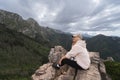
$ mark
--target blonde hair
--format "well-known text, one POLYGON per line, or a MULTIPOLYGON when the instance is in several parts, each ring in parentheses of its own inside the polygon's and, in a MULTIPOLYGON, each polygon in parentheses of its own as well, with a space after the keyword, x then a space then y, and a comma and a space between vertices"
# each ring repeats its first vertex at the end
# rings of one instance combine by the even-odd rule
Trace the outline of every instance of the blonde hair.
POLYGON ((73 34, 73 37, 80 37, 78 38, 83 39, 82 35, 80 34, 73 34))

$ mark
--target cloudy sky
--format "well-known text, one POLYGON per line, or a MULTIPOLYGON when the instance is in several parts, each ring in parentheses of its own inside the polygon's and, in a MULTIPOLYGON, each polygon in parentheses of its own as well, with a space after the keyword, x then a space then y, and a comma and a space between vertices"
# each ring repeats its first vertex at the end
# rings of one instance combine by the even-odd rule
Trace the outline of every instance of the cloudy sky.
POLYGON ((99 34, 112 35, 116 36, 120 36, 120 0, 0 0, 0 9, 2 9, 13 12, 17 13, 23 17, 25 19, 26 19, 30 17, 35 19, 41 25, 47 27, 47 26, 52 28, 61 30, 66 32, 77 33, 84 33, 92 35, 99 34))

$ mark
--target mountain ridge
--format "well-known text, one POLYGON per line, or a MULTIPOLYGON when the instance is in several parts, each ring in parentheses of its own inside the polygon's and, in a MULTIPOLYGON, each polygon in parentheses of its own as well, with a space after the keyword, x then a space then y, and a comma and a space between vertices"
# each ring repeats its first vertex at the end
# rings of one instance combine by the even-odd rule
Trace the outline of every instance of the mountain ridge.
POLYGON ((112 58, 116 60, 114 61, 120 61, 120 56, 119 58, 120 54, 120 37, 111 36, 107 36, 103 35, 100 34, 100 35, 95 36, 86 40, 87 44, 87 47, 89 51, 95 51, 100 52, 100 54, 101 58, 106 59, 106 58, 112 56, 110 57, 114 57, 112 58))
MULTIPOLYGON (((47 48, 54 47, 56 45, 62 45, 65 49, 69 50, 71 46, 71 34, 67 34, 58 30, 52 29, 48 27, 43 27, 38 24, 34 19, 30 18, 29 18, 26 20, 25 21, 22 17, 15 13, 9 12, 7 14, 5 10, 5 12, 0 10, 0 22, 2 25, 3 26, 7 26, 5 27, 9 30, 4 32, 7 32, 5 33, 6 35, 4 36, 10 36, 10 39, 9 37, 7 41, 5 38, 5 42, 10 44, 5 44, 5 47, 4 46, 0 45, 1 51, 5 48, 5 50, 6 48, 5 52, 11 50, 9 51, 13 51, 15 50, 11 48, 14 48, 14 45, 19 45, 24 47, 24 44, 25 44, 29 45, 24 50, 28 49, 28 53, 30 49, 31 52, 30 54, 34 53, 39 56, 37 56, 37 60, 44 59, 40 61, 43 63, 46 62, 47 58, 48 57, 46 57, 48 53, 46 51, 50 50, 47 48), (41 46, 37 47, 34 45, 30 43, 28 44, 27 41, 24 42, 24 39, 18 38, 21 36, 19 35, 15 35, 18 34, 18 33, 22 35, 24 34, 25 40, 26 38, 26 37, 35 42, 34 44, 39 45, 41 46), (7 48, 6 47, 7 45, 11 47, 7 48), (39 55, 39 53, 43 53, 42 52, 46 54, 41 54, 39 55), (31 49, 32 48, 36 47, 35 48, 37 49, 31 49), (10 30, 10 34, 8 34, 9 32, 10 30), (43 58, 39 57, 42 56, 43 58), (12 35, 12 39, 11 37, 12 35), (45 48, 42 48, 43 47, 45 48), (44 50, 41 50, 42 49, 44 50), (40 50, 42 51, 39 51, 40 50)), ((120 46, 120 39, 119 37, 115 37, 105 36, 100 34, 100 35, 95 36, 93 37, 87 38, 86 43, 87 41, 87 47, 89 50, 90 51, 95 51, 100 52, 100 56, 103 58, 106 58, 106 57, 111 56, 116 60, 114 61, 120 61, 120 52, 119 54, 120 46), (104 54, 106 56, 104 57, 104 54), (111 46, 113 47, 108 47, 111 46)), ((16 54, 12 54, 12 52, 7 55, 11 56, 12 55, 17 56, 16 54)), ((30 71, 24 73, 30 73, 31 75, 31 68, 30 71)), ((0 33, 2 34, 2 29, 0 29, 0 33)), ((33 55, 29 55, 30 59, 33 55)), ((2 55, 3 57, 2 51, 0 55, 2 55)), ((28 54, 27 51, 24 52, 28 54)), ((0 42, 0 44, 2 44, 2 42, 0 42)), ((17 49, 15 48, 16 49, 15 51, 17 51, 17 49)), ((17 74, 20 75, 21 77, 21 74, 17 74)), ((2 77, 5 76, 4 74, 2 77)), ((3 39, 4 40, 2 37, 1 40, 3 39)), ((21 51, 23 51, 22 50, 18 50, 21 51)), ((9 56, 8 60, 10 58, 9 56)), ((6 59, 7 60, 5 57, 4 60, 6 59)), ((9 71, 10 70, 6 71, 9 72, 9 71)), ((36 65, 39 66, 41 65, 36 65)), ((2 59, 1 57, 0 59, 2 59)), ((18 59, 20 59, 19 57, 18 59)), ((33 57, 32 59, 34 59, 33 57)), ((17 61, 16 59, 15 61, 17 61)), ((5 63, 4 65, 6 65, 5 63)))
POLYGON ((52 47, 56 45, 61 45, 65 47, 66 48, 70 49, 70 47, 69 47, 71 44, 71 34, 69 33, 70 34, 57 30, 47 27, 43 27, 38 24, 37 21, 36 21, 32 18, 27 18, 29 19, 25 20, 19 15, 15 13, 10 12, 2 10, 0 10, 0 23, 6 24, 5 25, 9 28, 15 30, 19 32, 21 32, 26 35, 30 37, 35 39, 35 40, 39 42, 43 42, 43 41, 48 44, 49 44, 50 47, 52 47), (62 37, 65 36, 64 38, 62 37))

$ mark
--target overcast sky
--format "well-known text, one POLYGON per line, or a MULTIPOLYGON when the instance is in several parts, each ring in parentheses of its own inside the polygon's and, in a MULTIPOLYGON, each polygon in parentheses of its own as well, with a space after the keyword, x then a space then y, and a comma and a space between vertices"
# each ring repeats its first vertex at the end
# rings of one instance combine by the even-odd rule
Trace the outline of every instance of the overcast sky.
POLYGON ((102 34, 109 35, 120 36, 120 0, 0 0, 0 9, 2 9, 16 13, 17 13, 23 17, 25 19, 30 18, 30 17, 35 19, 41 25, 46 27, 47 26, 52 28, 61 30, 62 31, 74 33, 85 33, 94 35, 97 34, 102 34))

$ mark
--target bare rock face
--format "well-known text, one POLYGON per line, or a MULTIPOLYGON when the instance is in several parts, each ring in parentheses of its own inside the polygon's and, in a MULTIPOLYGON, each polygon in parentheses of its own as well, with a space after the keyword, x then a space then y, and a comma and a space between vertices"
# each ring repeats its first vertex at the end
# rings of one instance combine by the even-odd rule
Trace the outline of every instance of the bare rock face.
POLYGON ((32 79, 35 80, 111 80, 107 75, 106 73, 105 66, 101 59, 100 58, 99 53, 95 52, 90 52, 91 64, 90 68, 87 70, 76 70, 73 68, 67 65, 62 66, 59 70, 54 69, 52 66, 53 63, 57 63, 61 57, 65 55, 67 51, 62 47, 60 46, 54 46, 56 47, 52 48, 48 57, 49 59, 49 63, 45 64, 42 67, 41 65, 37 71, 36 69, 36 72, 32 75, 32 79))
POLYGON ((61 57, 65 55, 67 51, 62 47, 60 46, 55 46, 53 49, 52 47, 48 57, 49 59, 50 64, 51 63, 55 63, 59 61, 61 57))
POLYGON ((115 60, 111 57, 106 57, 108 58, 104 61, 113 61, 115 60))

